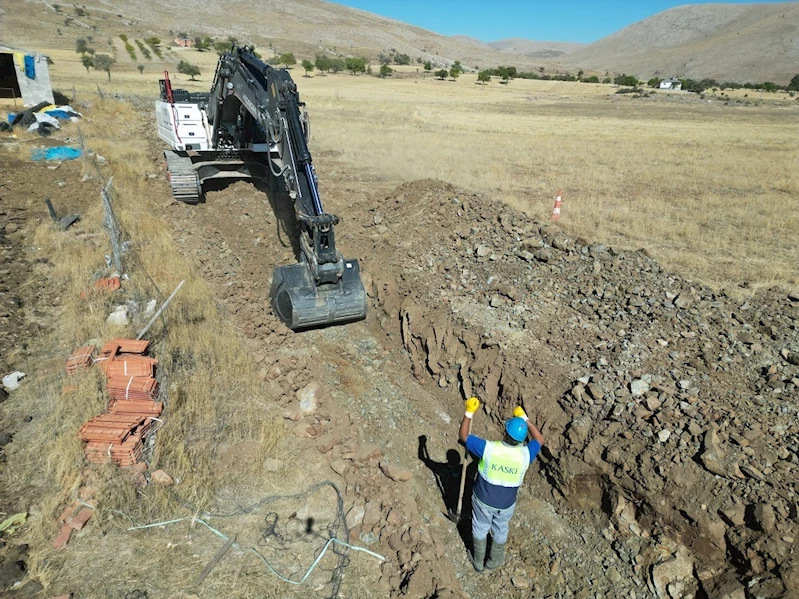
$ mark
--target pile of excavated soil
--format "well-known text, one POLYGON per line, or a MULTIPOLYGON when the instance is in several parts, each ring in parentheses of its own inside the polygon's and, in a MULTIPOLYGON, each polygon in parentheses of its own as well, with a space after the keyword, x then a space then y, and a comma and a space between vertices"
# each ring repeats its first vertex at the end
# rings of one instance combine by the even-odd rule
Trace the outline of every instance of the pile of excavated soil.
POLYGON ((429 379, 461 396, 478 395, 498 422, 519 402, 546 424, 547 449, 539 467, 556 491, 556 509, 594 510, 609 515, 614 549, 626 564, 612 596, 636 592, 635 580, 643 580, 658 597, 688 596, 697 590, 711 597, 757 596, 774 598, 799 592, 799 567, 792 552, 797 531, 799 468, 799 297, 775 288, 740 301, 664 271, 643 251, 619 251, 581 239, 570 240, 559 228, 539 223, 503 205, 436 181, 421 181, 401 186, 374 210, 373 222, 379 231, 373 245, 373 294, 399 330, 418 379, 429 379))

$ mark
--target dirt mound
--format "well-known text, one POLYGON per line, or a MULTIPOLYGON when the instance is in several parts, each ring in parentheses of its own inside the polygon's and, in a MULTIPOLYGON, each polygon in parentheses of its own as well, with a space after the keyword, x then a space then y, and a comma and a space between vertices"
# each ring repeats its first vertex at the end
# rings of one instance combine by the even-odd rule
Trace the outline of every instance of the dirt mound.
POLYGON ((414 375, 462 397, 478 394, 490 416, 499 421, 519 402, 546 424, 547 450, 540 467, 566 508, 605 511, 613 526, 614 548, 632 570, 616 587, 618 597, 636 577, 643 577, 658 597, 683 596, 699 588, 711 597, 723 597, 756 581, 768 598, 796 592, 798 569, 790 554, 797 530, 799 342, 799 299, 776 288, 741 301, 664 272, 644 251, 629 252, 569 238, 556 227, 537 222, 503 205, 436 181, 418 181, 400 187, 372 212, 377 237, 372 247, 387 264, 372 272, 371 291, 411 355, 414 375))

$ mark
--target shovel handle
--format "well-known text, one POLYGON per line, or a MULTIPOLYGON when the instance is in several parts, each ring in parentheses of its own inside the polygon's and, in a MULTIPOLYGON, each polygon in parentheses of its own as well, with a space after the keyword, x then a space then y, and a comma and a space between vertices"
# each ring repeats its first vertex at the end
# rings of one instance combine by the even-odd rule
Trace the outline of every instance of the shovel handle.
MULTIPOLYGON (((460 483, 459 495, 458 500, 456 514, 460 517, 462 506, 465 487, 466 472, 468 461, 468 449, 464 448, 464 453, 460 483)), ((471 433, 472 419, 469 419, 467 436, 471 433)))

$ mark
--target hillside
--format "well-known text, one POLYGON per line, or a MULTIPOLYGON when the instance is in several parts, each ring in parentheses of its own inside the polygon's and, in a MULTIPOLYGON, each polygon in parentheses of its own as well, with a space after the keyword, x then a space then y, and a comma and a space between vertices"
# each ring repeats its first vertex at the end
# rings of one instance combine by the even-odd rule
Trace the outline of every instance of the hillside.
MULTIPOLYGON (((370 13, 320 0, 298 0, 288 3, 277 0, 230 0, 223 4, 192 0, 181 1, 181 11, 173 10, 168 4, 146 0, 88 0, 80 5, 81 16, 75 7, 34 1, 0 0, 0 38, 11 45, 73 48, 75 38, 93 35, 98 51, 102 51, 102 38, 116 38, 120 33, 139 38, 155 35, 167 40, 181 31, 193 36, 235 37, 255 44, 260 48, 270 47, 280 52, 290 51, 301 57, 311 57, 320 52, 343 55, 365 55, 372 58, 392 50, 441 65, 447 65, 459 59, 466 67, 493 66, 510 62, 508 55, 481 42, 460 36, 450 37, 370 13)), ((520 68, 532 68, 542 63, 532 57, 518 56, 512 62, 520 68)))
POLYGON ((505 53, 528 56, 540 59, 550 58, 554 58, 565 55, 585 47, 585 44, 566 42, 535 41, 519 38, 509 38, 488 43, 488 46, 505 53))
POLYGON ((720 80, 787 83, 799 69, 799 3, 737 5, 727 4, 681 6, 657 14, 571 53, 560 62, 567 66, 629 73, 644 79, 654 76, 665 77, 675 76, 698 79, 710 77, 720 80))

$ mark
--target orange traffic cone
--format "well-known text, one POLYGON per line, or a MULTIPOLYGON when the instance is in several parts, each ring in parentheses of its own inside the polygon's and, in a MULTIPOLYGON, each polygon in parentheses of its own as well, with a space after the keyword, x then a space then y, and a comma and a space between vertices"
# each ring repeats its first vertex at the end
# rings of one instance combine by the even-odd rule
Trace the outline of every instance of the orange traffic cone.
POLYGON ((560 217, 562 201, 561 196, 563 191, 559 189, 556 199, 551 216, 551 221, 558 221, 560 217))

